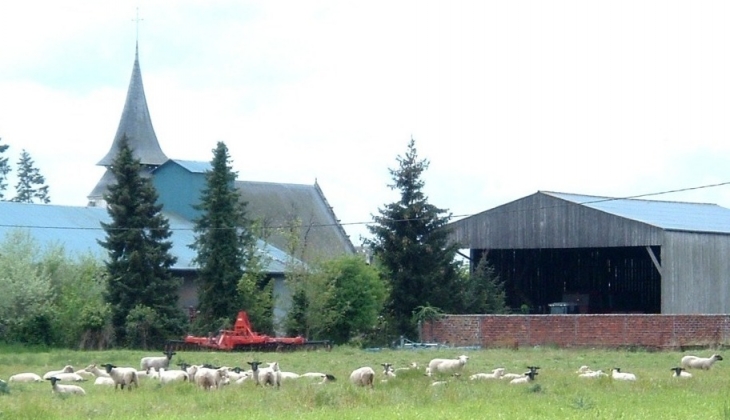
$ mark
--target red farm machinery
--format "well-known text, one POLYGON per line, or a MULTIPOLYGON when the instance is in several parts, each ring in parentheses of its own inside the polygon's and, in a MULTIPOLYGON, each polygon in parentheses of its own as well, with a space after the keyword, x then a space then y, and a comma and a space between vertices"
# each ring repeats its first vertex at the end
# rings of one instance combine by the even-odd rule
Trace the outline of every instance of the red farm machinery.
POLYGON ((316 349, 321 348, 330 349, 331 345, 328 340, 312 341, 300 336, 294 337, 275 337, 258 333, 253 330, 246 311, 239 311, 234 326, 232 330, 220 330, 217 335, 210 335, 205 337, 188 335, 181 341, 175 340, 168 341, 167 348, 177 350, 211 350, 234 351, 286 351, 302 349, 316 349))

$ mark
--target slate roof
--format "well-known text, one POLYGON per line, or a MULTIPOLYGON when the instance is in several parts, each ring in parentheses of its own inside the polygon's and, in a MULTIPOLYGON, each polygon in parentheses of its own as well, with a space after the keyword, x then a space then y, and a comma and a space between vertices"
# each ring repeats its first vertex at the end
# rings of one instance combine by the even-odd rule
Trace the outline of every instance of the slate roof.
MULTIPOLYGON (((97 243, 105 238, 105 232, 100 225, 101 221, 109 224, 111 220, 105 208, 65 206, 6 202, 0 201, 0 241, 4 239, 10 232, 19 230, 30 233, 39 246, 44 247, 62 246, 68 256, 73 258, 88 255, 101 259, 106 259, 106 250, 97 243)), ((178 216, 162 212, 168 218, 172 235, 170 239, 174 243, 170 253, 177 257, 177 261, 172 268, 176 270, 194 270, 198 268, 192 262, 196 254, 188 245, 194 243, 193 223, 178 216)), ((287 255, 279 249, 262 241, 258 241, 259 252, 264 252, 268 255, 266 271, 270 273, 285 273, 287 255)))
POLYGON ((686 231, 716 233, 730 233, 730 210, 715 204, 621 198, 607 197, 540 191, 544 194, 614 215, 640 222, 666 230, 686 231))
POLYGON ((118 152, 120 139, 126 134, 131 148, 136 158, 144 165, 160 165, 168 160, 167 156, 163 153, 153 128, 144 90, 138 56, 138 47, 136 47, 134 65, 122 114, 112 146, 108 153, 97 164, 101 166, 110 166, 118 152))

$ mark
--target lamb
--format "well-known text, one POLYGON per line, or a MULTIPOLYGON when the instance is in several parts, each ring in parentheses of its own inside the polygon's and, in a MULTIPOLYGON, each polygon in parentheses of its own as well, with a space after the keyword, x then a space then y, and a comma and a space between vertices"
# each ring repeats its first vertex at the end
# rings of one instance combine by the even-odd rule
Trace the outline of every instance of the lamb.
POLYGON ((156 357, 151 356, 147 357, 143 357, 140 362, 140 370, 149 372, 150 368, 155 368, 158 372, 161 368, 168 369, 171 357, 177 353, 171 350, 167 350, 163 352, 164 356, 156 357))
POLYGON ((505 372, 505 368, 497 368, 493 369, 492 373, 478 373, 470 376, 469 379, 471 380, 494 379, 499 379, 503 376, 505 372))
POLYGON ((428 366, 427 373, 428 376, 439 373, 452 373, 461 371, 468 360, 468 356, 462 355, 455 359, 441 359, 437 358, 430 361, 428 366))
POLYGON ((709 370, 715 362, 723 360, 722 356, 718 354, 714 354, 708 358, 703 358, 695 356, 690 355, 684 356, 681 360, 681 367, 685 369, 694 368, 696 369, 709 370))
POLYGON ((79 382, 86 381, 86 378, 73 372, 69 373, 57 373, 57 374, 52 377, 54 377, 60 382, 79 382))
POLYGON ((392 364, 388 363, 382 363, 381 366, 383 366, 384 370, 383 371, 383 375, 387 378, 393 378, 397 377, 392 366, 392 364))
POLYGON ((524 372, 524 376, 517 378, 512 379, 509 383, 512 384, 525 384, 531 382, 535 380, 535 376, 538 375, 538 371, 530 369, 532 370, 525 373, 524 372))
POLYGON ((20 373, 11 376, 8 380, 8 382, 18 382, 22 383, 41 382, 42 378, 38 375, 34 373, 20 373))
POLYGON ((670 370, 674 371, 673 375, 671 376, 675 377, 686 378, 691 378, 693 375, 691 373, 684 371, 684 368, 680 367, 675 367, 670 369, 670 370))
POLYGON ((375 374, 374 370, 370 367, 360 367, 352 372, 350 376, 350 381, 354 384, 358 386, 369 386, 371 389, 374 388, 374 382, 375 374))
POLYGON ((280 374, 282 380, 287 379, 297 379, 301 376, 298 374, 293 372, 281 371, 280 374))
POLYGON ((628 373, 620 372, 620 368, 613 368, 612 371, 612 378, 617 380, 632 381, 636 381, 636 376, 632 373, 628 373))
POLYGON ((88 366, 84 369, 84 370, 92 374, 98 378, 101 377, 105 377, 109 378, 111 376, 104 370, 102 370, 98 368, 96 364, 92 364, 88 366))
POLYGON ((269 363, 269 366, 266 368, 259 369, 259 384, 275 386, 279 389, 281 382, 281 376, 279 367, 278 362, 269 363))
POLYGON ((123 390, 125 386, 131 391, 133 383, 137 387, 139 387, 139 383, 136 369, 129 367, 120 367, 110 364, 105 364, 104 366, 106 371, 114 381, 115 385, 115 391, 119 386, 123 390))
POLYGON ((79 386, 75 385, 65 385, 57 384, 58 380, 55 376, 47 379, 47 380, 51 381, 52 389, 52 393, 72 394, 81 395, 86 395, 84 389, 79 386))
POLYGON ((70 365, 66 365, 62 370, 50 371, 45 373, 42 378, 47 381, 51 377, 59 373, 71 373, 75 372, 75 369, 70 365))
POLYGON ((594 371, 590 370, 587 371, 578 375, 578 377, 585 378, 595 378, 605 376, 609 376, 601 370, 594 371))
POLYGON ((206 390, 209 390, 213 388, 218 389, 224 385, 227 378, 228 369, 223 367, 216 369, 202 367, 196 369, 194 376, 194 380, 197 386, 206 390))
POLYGON ((94 385, 99 385, 114 386, 115 384, 114 380, 110 377, 109 377, 100 376, 95 379, 94 385))
POLYGON ((398 368, 394 369, 394 373, 397 375, 398 372, 408 371, 410 370, 414 370, 418 369, 418 364, 415 362, 411 362, 408 367, 406 367, 398 368))
POLYGON ((161 384, 164 384, 177 381, 188 381, 189 377, 187 372, 182 370, 167 370, 162 367, 158 373, 158 377, 161 384))

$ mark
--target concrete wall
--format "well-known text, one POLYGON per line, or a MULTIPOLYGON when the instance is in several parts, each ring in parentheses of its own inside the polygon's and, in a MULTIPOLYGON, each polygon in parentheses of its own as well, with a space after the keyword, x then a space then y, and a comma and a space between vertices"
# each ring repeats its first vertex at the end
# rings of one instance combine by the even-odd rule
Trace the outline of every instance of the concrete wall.
POLYGON ((671 349, 693 346, 713 346, 730 343, 730 315, 671 315, 649 314, 593 314, 587 315, 448 315, 432 324, 424 323, 421 328, 423 342, 436 342, 459 346, 506 347, 516 348, 525 346, 554 345, 561 347, 601 347, 610 348, 631 346, 664 349, 671 349))

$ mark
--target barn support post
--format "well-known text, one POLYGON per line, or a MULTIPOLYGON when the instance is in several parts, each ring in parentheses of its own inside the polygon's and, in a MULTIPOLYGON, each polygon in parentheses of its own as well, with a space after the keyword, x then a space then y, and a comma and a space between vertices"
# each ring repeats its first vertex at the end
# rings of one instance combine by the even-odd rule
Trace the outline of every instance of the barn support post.
POLYGON ((653 251, 650 246, 645 247, 652 261, 660 276, 662 276, 662 269, 661 265, 653 251))

